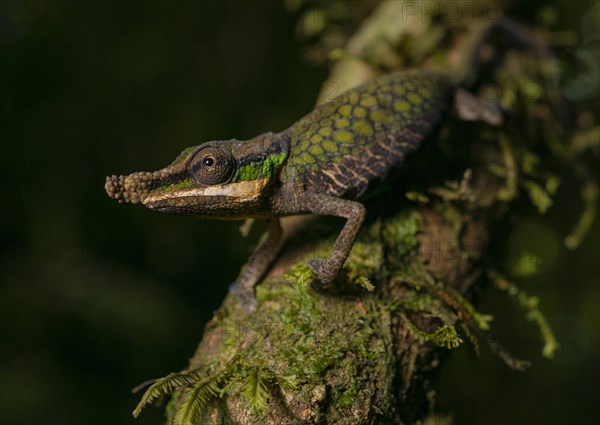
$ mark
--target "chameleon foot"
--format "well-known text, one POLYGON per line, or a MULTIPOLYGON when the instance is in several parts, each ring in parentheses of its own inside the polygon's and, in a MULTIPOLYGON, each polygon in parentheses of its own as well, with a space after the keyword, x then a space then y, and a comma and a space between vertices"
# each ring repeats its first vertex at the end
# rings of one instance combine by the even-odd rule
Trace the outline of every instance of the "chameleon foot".
POLYGON ((308 267, 317 275, 318 280, 312 283, 311 287, 317 291, 321 291, 325 289, 330 286, 335 277, 330 275, 332 274, 326 272, 325 266, 326 264, 326 260, 318 258, 308 259, 307 263, 308 267))
POLYGON ((238 282, 234 282, 229 288, 229 292, 236 295, 240 303, 244 309, 248 312, 252 312, 256 311, 258 303, 255 297, 253 287, 244 286, 239 284, 238 282))

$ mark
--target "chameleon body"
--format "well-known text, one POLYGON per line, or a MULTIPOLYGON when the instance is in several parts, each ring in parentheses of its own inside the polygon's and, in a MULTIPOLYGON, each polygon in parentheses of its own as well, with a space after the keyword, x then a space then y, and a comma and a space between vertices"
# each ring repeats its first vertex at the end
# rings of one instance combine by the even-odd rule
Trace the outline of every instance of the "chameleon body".
MULTIPOLYGON (((250 311, 256 308, 253 287, 267 270, 275 257, 282 238, 279 216, 310 213, 343 217, 346 221, 328 258, 309 260, 308 265, 316 274, 321 285, 330 285, 346 261, 365 216, 365 207, 357 200, 374 181, 385 177, 391 168, 399 166, 407 155, 417 149, 422 141, 447 114, 461 90, 455 75, 449 72, 416 70, 391 73, 345 92, 332 101, 321 105, 281 133, 265 133, 247 141, 229 140, 212 141, 184 150, 171 165, 157 172, 140 172, 125 176, 108 176, 105 187, 108 195, 122 202, 141 203, 151 209, 168 213, 220 219, 264 218, 270 221, 268 235, 256 250, 232 287, 244 307, 250 311)), ((474 108, 461 108, 466 119, 485 119, 486 108, 476 103, 474 108)))

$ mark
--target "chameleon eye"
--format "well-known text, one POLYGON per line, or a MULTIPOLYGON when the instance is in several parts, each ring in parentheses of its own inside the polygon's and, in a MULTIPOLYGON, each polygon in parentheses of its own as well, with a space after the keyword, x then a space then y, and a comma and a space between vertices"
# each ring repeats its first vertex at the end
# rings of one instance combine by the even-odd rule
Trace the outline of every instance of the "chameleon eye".
POLYGON ((226 147, 220 146, 210 146, 199 150, 191 161, 188 167, 192 175, 199 183, 207 185, 223 184, 228 182, 235 170, 235 161, 230 151, 226 147))

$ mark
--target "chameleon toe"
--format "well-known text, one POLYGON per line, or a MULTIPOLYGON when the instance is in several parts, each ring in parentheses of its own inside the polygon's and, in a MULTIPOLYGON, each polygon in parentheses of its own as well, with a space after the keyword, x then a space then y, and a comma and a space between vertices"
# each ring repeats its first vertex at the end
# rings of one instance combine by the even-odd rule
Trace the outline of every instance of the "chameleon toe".
POLYGON ((307 260, 307 264, 310 269, 318 276, 320 276, 320 272, 322 267, 325 262, 325 260, 323 259, 317 258, 314 258, 307 260))
POLYGON ((318 291, 322 290, 329 286, 333 279, 329 276, 325 275, 323 270, 326 260, 318 258, 308 259, 307 263, 308 267, 317 275, 317 279, 311 285, 312 288, 318 291))

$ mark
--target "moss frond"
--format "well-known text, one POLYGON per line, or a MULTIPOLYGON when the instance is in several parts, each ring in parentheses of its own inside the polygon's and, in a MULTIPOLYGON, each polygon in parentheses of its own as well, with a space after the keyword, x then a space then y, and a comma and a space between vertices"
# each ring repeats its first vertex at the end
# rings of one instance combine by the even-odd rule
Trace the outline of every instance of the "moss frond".
POLYGON ((220 397, 224 394, 221 386, 224 382, 224 373, 218 373, 218 374, 207 376, 199 380, 189 387, 185 388, 179 399, 175 412, 173 423, 175 425, 193 425, 197 423, 204 409, 210 400, 217 396, 220 397))
POLYGON ((193 371, 191 372, 172 373, 155 381, 145 392, 141 400, 133 412, 133 417, 138 417, 142 410, 148 405, 160 397, 172 394, 177 388, 192 384, 197 381, 200 373, 200 371, 193 371))
POLYGON ((286 272, 285 278, 292 283, 296 283, 304 287, 305 287, 316 278, 316 274, 304 263, 300 263, 293 266, 287 274, 286 272))
MULTIPOLYGON (((443 291, 452 297, 452 301, 457 304, 459 308, 464 310, 468 315, 475 323, 480 330, 486 331, 490 329, 490 322, 494 320, 492 315, 483 314, 477 311, 474 306, 457 291, 451 288, 447 288, 443 291)), ((449 300, 446 296, 445 301, 449 300)))
POLYGON ((585 181, 581 190, 581 194, 584 205, 583 210, 578 221, 568 236, 566 236, 564 242, 567 248, 572 249, 576 249, 589 231, 594 221, 596 216, 599 194, 598 184, 593 180, 587 167, 581 164, 579 173, 585 181))
POLYGON ((552 199, 545 189, 535 181, 527 179, 524 179, 522 183, 531 201, 538 210, 540 214, 545 213, 552 205, 552 199))
POLYGON ((540 331, 544 344, 542 354, 547 358, 552 358, 560 346, 555 336, 544 315, 538 307, 539 299, 528 295, 514 284, 509 281, 496 272, 491 272, 490 276, 496 287, 506 292, 518 301, 519 306, 526 311, 526 319, 536 324, 540 331))
POLYGON ((432 334, 421 330, 404 315, 401 315, 409 332, 418 339, 420 343, 431 342, 441 347, 448 348, 448 349, 457 348, 463 341, 456 332, 456 328, 452 325, 447 324, 437 328, 432 334))
POLYGON ((273 378, 272 374, 260 368, 253 368, 248 374, 243 383, 243 389, 242 394, 246 401, 250 409, 254 414, 263 415, 267 409, 270 396, 267 386, 268 382, 273 378))
POLYGON ((373 292, 375 288, 375 287, 372 283, 366 276, 362 275, 357 277, 354 281, 357 284, 361 287, 369 292, 373 292))
POLYGON ((531 366, 531 362, 529 361, 516 358, 496 341, 492 339, 490 335, 486 335, 486 339, 491 351, 500 357, 504 361, 506 365, 513 369, 520 371, 523 371, 527 369, 531 366))

